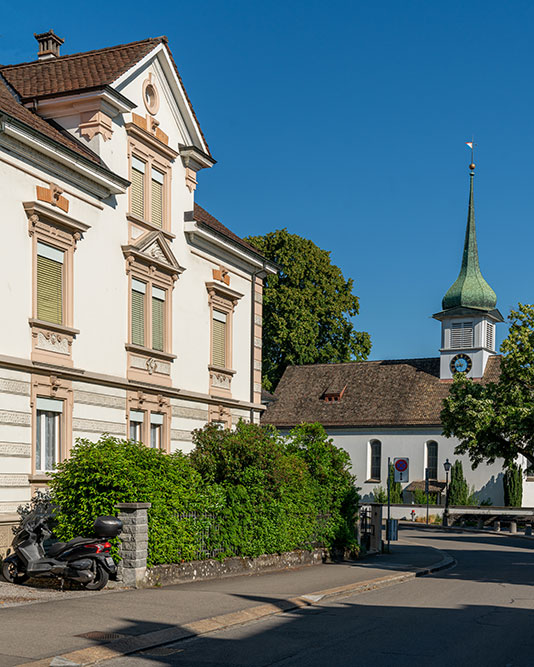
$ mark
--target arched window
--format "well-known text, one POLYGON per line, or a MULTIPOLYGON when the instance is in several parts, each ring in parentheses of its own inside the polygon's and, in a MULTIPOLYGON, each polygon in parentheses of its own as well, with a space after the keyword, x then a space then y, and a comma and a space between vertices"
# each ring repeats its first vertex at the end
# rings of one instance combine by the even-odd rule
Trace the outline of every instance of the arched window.
POLYGON ((370 479, 376 481, 380 481, 381 475, 381 442, 377 440, 372 440, 370 443, 370 479))
POLYGON ((438 444, 434 441, 430 441, 426 443, 426 457, 428 473, 428 478, 431 480, 438 480, 438 444))

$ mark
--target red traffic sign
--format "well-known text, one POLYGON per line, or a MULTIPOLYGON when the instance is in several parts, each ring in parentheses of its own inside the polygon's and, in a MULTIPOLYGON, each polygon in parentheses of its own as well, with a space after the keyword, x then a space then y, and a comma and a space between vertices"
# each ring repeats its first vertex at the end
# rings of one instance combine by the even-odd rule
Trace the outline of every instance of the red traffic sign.
POLYGON ((408 467, 408 463, 407 459, 399 458, 397 458, 394 463, 394 466, 397 471, 402 473, 402 472, 406 471, 408 467))

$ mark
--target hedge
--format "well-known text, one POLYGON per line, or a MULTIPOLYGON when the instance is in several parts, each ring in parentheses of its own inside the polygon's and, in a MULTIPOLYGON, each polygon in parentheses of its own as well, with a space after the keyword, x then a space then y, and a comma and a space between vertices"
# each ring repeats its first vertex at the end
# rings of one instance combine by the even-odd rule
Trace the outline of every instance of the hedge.
POLYGON ((311 547, 317 544, 356 548, 354 528, 358 497, 348 455, 333 445, 320 424, 306 424, 293 429, 288 437, 283 437, 273 428, 239 422, 234 430, 224 430, 212 424, 193 432, 194 449, 189 456, 178 452, 169 455, 135 442, 121 440, 105 435, 97 443, 78 439, 69 459, 59 464, 50 484, 54 500, 59 506, 56 534, 61 539, 69 539, 76 535, 89 534, 95 516, 116 513, 114 507, 117 502, 150 502, 149 525, 148 565, 181 562, 216 555, 223 557, 232 555, 251 556, 311 547))

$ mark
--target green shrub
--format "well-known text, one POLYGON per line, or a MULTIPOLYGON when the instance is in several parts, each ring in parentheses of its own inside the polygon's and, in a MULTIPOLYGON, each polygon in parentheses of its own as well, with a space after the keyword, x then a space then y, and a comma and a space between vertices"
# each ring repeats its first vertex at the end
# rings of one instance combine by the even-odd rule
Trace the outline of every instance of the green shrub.
POLYGON ((148 564, 170 563, 193 559, 198 545, 197 528, 192 522, 180 520, 178 515, 182 512, 197 511, 201 512, 218 511, 223 497, 216 487, 206 486, 185 455, 179 452, 169 455, 136 442, 123 441, 104 434, 98 442, 80 439, 71 451, 70 458, 59 464, 50 484, 55 501, 60 507, 56 520, 56 534, 61 539, 67 540, 77 535, 91 535, 94 519, 100 515, 116 515, 115 504, 119 502, 148 502, 152 504, 148 514, 149 529, 148 564))
POLYGON ((515 464, 511 464, 506 470, 503 477, 504 497, 504 502, 506 506, 521 507, 522 503, 522 469, 515 464))
POLYGON ((387 503, 387 493, 385 489, 381 486, 380 486, 373 488, 373 501, 377 503, 381 503, 383 504, 387 503))
POLYGON ((403 504, 403 495, 402 486, 400 482, 394 482, 394 467, 391 462, 389 465, 389 470, 390 496, 390 502, 393 504, 403 504))
MULTIPOLYGON (((414 502, 416 504, 427 505, 427 500, 425 491, 421 489, 417 489, 413 492, 414 502)), ((428 504, 431 505, 437 505, 437 494, 429 493, 429 497, 428 504)))
POLYGON ((285 551, 320 543, 327 545, 353 545, 355 538, 354 527, 358 498, 353 478, 349 471, 350 459, 346 452, 334 446, 319 424, 307 424, 294 428, 286 439, 273 428, 239 422, 234 430, 222 430, 210 424, 192 433, 195 448, 190 455, 192 464, 207 483, 215 483, 223 490, 225 497, 224 507, 221 512, 221 528, 228 554, 233 552, 248 556, 285 551))
POLYGON ((472 493, 470 494, 468 485, 464 477, 462 463, 460 460, 456 460, 451 469, 451 478, 449 486, 449 505, 457 505, 464 506, 475 503, 472 502, 472 493))

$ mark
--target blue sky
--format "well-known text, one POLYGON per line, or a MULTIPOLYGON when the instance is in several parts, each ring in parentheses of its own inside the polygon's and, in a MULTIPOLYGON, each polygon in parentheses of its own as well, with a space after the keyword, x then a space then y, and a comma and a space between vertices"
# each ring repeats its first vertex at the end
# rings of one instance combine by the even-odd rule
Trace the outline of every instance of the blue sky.
POLYGON ((166 34, 217 165, 200 173, 196 200, 240 235, 259 234, 284 227, 332 251, 332 259, 354 283, 361 304, 355 327, 371 333, 374 359, 438 355, 440 325, 429 316, 441 309, 441 298, 458 275, 467 213, 469 151, 464 143, 474 134, 478 145, 475 202, 481 269, 498 296, 498 306, 505 316, 517 302, 534 303, 534 277, 531 269, 534 236, 533 131, 534 88, 533 53, 534 2, 514 0, 506 2, 449 0, 362 2, 345 0, 248 2, 241 0, 153 3, 117 0, 98 9, 82 3, 25 3, 23 14, 16 3, 4 6, 0 42, 0 63, 34 60, 37 46, 32 33, 52 29, 66 40, 61 53, 71 53, 166 34))

